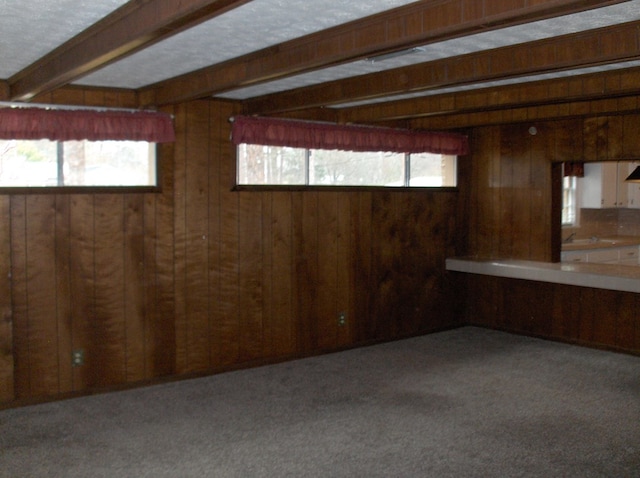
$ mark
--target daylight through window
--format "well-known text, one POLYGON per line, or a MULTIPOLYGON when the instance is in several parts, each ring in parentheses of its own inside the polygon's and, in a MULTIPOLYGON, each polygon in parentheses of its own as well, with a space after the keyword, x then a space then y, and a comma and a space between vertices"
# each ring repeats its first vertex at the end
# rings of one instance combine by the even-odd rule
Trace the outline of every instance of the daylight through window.
POLYGON ((370 186, 393 187, 456 187, 456 156, 427 153, 412 154, 381 152, 360 152, 268 146, 242 143, 238 145, 237 181, 239 185, 292 185, 315 186, 370 186))
POLYGON ((565 176, 563 179, 562 226, 572 226, 576 225, 577 219, 577 186, 578 178, 574 176, 565 176))
POLYGON ((54 187, 77 186, 157 186, 155 143, 140 141, 63 141, 37 140, 0 140, 0 187, 54 187))

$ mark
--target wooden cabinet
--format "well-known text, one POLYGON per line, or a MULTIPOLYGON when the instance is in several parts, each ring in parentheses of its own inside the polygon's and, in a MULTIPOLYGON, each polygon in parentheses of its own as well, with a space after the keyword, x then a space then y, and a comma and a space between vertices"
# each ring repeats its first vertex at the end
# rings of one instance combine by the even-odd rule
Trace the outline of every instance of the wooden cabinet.
POLYGON ((640 208, 640 185, 625 182, 626 178, 640 162, 621 161, 619 162, 607 162, 585 163, 585 172, 582 181, 582 197, 581 206, 585 208, 612 208, 629 207, 640 208))

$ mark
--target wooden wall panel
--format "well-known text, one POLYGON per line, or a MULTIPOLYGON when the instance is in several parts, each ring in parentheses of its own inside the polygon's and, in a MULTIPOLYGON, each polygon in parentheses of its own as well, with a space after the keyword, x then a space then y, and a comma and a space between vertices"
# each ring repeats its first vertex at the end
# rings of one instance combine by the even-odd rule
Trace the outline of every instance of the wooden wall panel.
POLYGON ((176 191, 182 191, 183 202, 175 212, 176 230, 181 232, 176 237, 176 250, 183 250, 184 270, 183 283, 184 291, 176 295, 183 298, 184 310, 182 318, 185 323, 184 345, 186 358, 184 370, 190 372, 208 370, 210 365, 209 280, 208 274, 209 232, 208 224, 209 216, 209 181, 210 147, 208 140, 203 142, 201 138, 208 138, 210 131, 209 121, 210 120, 209 102, 195 102, 188 105, 185 139, 183 158, 184 176, 182 185, 176 182, 176 191))
MULTIPOLYGON (((9 401, 14 399, 14 358, 13 335, 13 323, 10 276, 11 270, 11 229, 5 226, 7 219, 0 229, 0 403, 9 401)), ((7 218, 11 216, 10 205, 10 198, 6 196, 0 196, 0 218, 7 218)))
POLYGON ((294 229, 295 273, 297 278, 296 287, 297 306, 296 310, 299 322, 297 329, 299 345, 302 350, 318 350, 318 330, 319 326, 318 313, 318 286, 319 281, 318 270, 318 210, 319 192, 308 192, 296 194, 296 204, 294 229))
POLYGON ((631 319, 640 304, 640 298, 638 294, 531 281, 517 280, 486 276, 456 274, 458 280, 464 281, 472 292, 474 306, 467 308, 467 321, 471 324, 583 345, 636 354, 640 354, 640 336, 636 320, 631 319))
POLYGON ((55 250, 55 196, 27 196, 25 203, 26 222, 25 226, 26 246, 26 255, 25 260, 27 287, 27 314, 29 337, 29 361, 31 394, 38 396, 59 392, 59 361, 69 357, 59 357, 57 326, 55 314, 56 291, 55 250))
POLYGON ((69 259, 69 289, 72 296, 70 315, 71 329, 71 343, 72 349, 68 352, 81 351, 85 353, 85 366, 73 367, 73 390, 81 390, 93 387, 95 382, 100 380, 101 368, 103 364, 98 363, 92 353, 94 343, 92 339, 93 322, 95 315, 95 280, 94 257, 94 194, 74 195, 70 197, 69 218, 69 235, 68 239, 70 252, 69 259))
POLYGON ((239 256, 238 261, 238 299, 239 347, 239 360, 244 361, 254 360, 264 357, 263 347, 264 343, 263 327, 265 302, 264 289, 264 266, 262 245, 265 232, 263 225, 263 201, 269 197, 249 192, 239 192, 238 245, 239 256))
POLYGON ((555 154, 556 143, 555 130, 552 126, 536 123, 536 134, 532 135, 529 131, 531 124, 524 123, 514 125, 479 128, 472 132, 473 155, 469 160, 473 162, 469 201, 469 211, 468 254, 484 257, 514 258, 532 260, 552 260, 552 239, 550 231, 552 214, 551 176, 551 164, 555 154), (549 228, 540 226, 548 223, 549 228))
POLYGON ((144 194, 126 194, 123 198, 123 251, 124 269, 123 284, 127 283, 127 287, 123 287, 126 362, 125 366, 126 382, 133 382, 140 381, 147 378, 147 348, 148 344, 147 335, 149 331, 146 314, 147 301, 145 295, 145 268, 147 264, 145 258, 144 227, 144 194))
POLYGON ((93 315, 88 317, 91 340, 91 347, 85 351, 85 356, 91 359, 93 367, 92 385, 102 387, 126 382, 126 336, 125 281, 124 216, 123 197, 119 194, 105 194, 94 196, 94 227, 93 260, 90 264, 94 277, 93 315))
POLYGON ((318 290, 316 306, 318 323, 317 332, 317 346, 320 350, 335 349, 337 345, 338 321, 338 309, 345 309, 345 305, 337 302, 337 291, 349 283, 338 284, 338 271, 346 265, 338 263, 338 242, 339 238, 338 223, 338 192, 327 192, 319 195, 316 232, 317 238, 317 250, 315 254, 317 258, 317 286, 318 290))
POLYGON ((69 239, 70 235, 70 197, 66 195, 56 195, 55 214, 56 231, 55 244, 56 298, 55 302, 57 327, 57 338, 59 346, 58 360, 59 364, 58 374, 59 389, 60 393, 65 393, 73 390, 73 367, 71 361, 72 341, 71 304, 72 300, 70 277, 70 256, 71 252, 69 239))
MULTIPOLYGON (((239 338, 240 324, 238 318, 241 305, 239 301, 239 259, 240 255, 238 223, 239 213, 239 195, 231 190, 235 180, 235 170, 232 154, 221 154, 217 168, 219 168, 219 181, 216 185, 212 185, 211 193, 219 195, 219 209, 214 212, 218 217, 220 223, 218 240, 220 249, 219 263, 216 267, 219 271, 220 283, 218 293, 218 304, 216 318, 216 327, 218 332, 213 347, 218 359, 217 365, 226 365, 239 362, 240 346, 239 338)), ((227 122, 220 118, 219 122, 226 125, 223 129, 225 139, 221 135, 218 139, 225 145, 229 136, 229 128, 227 122)))
MULTIPOLYGON (((0 208, 7 209, 0 226, 0 245, 11 252, 1 267, 12 274, 5 307, 8 327, 0 325, 0 347, 0 380, 11 384, 2 391, 2 404, 15 404, 148 383, 168 377, 188 377, 430 332, 459 324, 444 265, 445 256, 457 254, 458 194, 453 191, 387 191, 329 190, 235 191, 235 151, 229 140, 229 119, 238 109, 231 102, 199 101, 167 109, 175 116, 177 142, 158 147, 161 191, 156 193, 29 194, 0 197, 0 208), (71 366, 72 352, 84 351, 84 365, 71 366), (338 324, 338 314, 345 312, 345 325, 338 324)), ((58 98, 77 101, 118 101, 99 92, 87 94, 72 89, 58 98)))
MULTIPOLYGON (((468 223, 466 254, 483 257, 549 261, 559 257, 560 240, 559 211, 554 211, 558 170, 552 164, 565 160, 613 160, 623 158, 636 148, 638 136, 631 131, 639 115, 618 115, 545 122, 525 123, 477 128, 472 131, 472 161, 468 207, 470 218, 468 223), (527 134, 529 126, 536 126, 536 135, 527 134)), ((466 290, 466 319, 469 323, 593 346, 610 348, 637 353, 640 349, 635 313, 640 296, 636 294, 490 277, 454 275, 458 289, 466 290)))
POLYGON ((11 282, 11 301, 13 322, 14 384, 16 398, 31 397, 31 378, 29 350, 29 342, 28 301, 27 274, 26 205, 26 196, 11 196, 10 207, 10 213, 7 217, 6 228, 10 232, 11 254, 10 258, 11 268, 10 272, 11 282))
POLYGON ((353 293, 358 300, 354 301, 352 319, 349 324, 356 341, 364 341, 373 340, 374 330, 370 323, 373 312, 373 301, 375 292, 368 286, 372 283, 374 262, 372 251, 372 245, 377 232, 373 230, 372 208, 373 193, 365 192, 357 195, 352 201, 351 216, 352 220, 351 231, 351 244, 352 266, 354 280, 353 293))
POLYGON ((175 271, 174 262, 174 248, 175 250, 173 211, 174 207, 174 144, 158 145, 157 152, 161 173, 159 179, 163 194, 144 194, 144 209, 142 213, 143 227, 144 268, 143 283, 135 285, 142 288, 144 292, 145 335, 144 340, 145 379, 175 374, 176 366, 175 293, 174 286, 175 271))
POLYGON ((275 192, 270 195, 269 221, 270 240, 265 237, 265 246, 271 246, 266 252, 269 257, 268 266, 265 270, 269 292, 268 299, 271 320, 266 321, 265 352, 272 356, 292 356, 298 349, 296 337, 296 310, 294 306, 293 294, 295 277, 293 257, 291 253, 293 244, 292 216, 293 212, 292 201, 292 194, 285 192, 275 192))
POLYGON ((336 218, 337 226, 336 234, 337 240, 336 261, 337 269, 335 297, 336 303, 335 315, 343 314, 346 322, 337 326, 336 347, 343 347, 353 343, 353 324, 355 320, 355 312, 353 308, 355 284, 351 253, 352 249, 351 220, 352 203, 358 199, 357 193, 336 194, 337 204, 336 218))
POLYGON ((175 121, 176 141, 176 146, 174 150, 174 169, 173 173, 174 191, 173 217, 174 227, 173 241, 174 245, 174 253, 172 259, 174 266, 175 324, 175 353, 176 371, 181 374, 189 371, 188 345, 189 341, 187 310, 187 299, 186 290, 188 286, 186 282, 187 266, 186 262, 187 252, 186 222, 187 196, 186 186, 187 170, 187 154, 186 147, 189 130, 189 112, 188 105, 181 105, 177 108, 175 121))

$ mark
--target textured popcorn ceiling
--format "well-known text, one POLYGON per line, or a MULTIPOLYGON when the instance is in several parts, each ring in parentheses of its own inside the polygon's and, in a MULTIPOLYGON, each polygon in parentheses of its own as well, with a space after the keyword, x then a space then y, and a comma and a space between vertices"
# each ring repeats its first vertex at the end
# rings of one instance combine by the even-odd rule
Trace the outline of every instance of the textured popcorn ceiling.
MULTIPOLYGON (((415 0, 362 0, 346 2, 342 0, 255 0, 79 79, 76 83, 83 85, 130 88, 138 88, 289 40, 413 2, 415 0)), ((451 40, 424 46, 421 52, 377 62, 359 61, 232 91, 218 96, 235 99, 244 99, 270 93, 467 53, 551 37, 640 19, 640 0, 632 0, 608 7, 567 16, 451 40)), ((7 79, 126 2, 121 0, 0 0, 0 78, 7 79)), ((465 89, 506 83, 633 66, 638 63, 613 65, 548 75, 474 85, 465 85, 465 89)), ((395 98, 412 97, 406 94, 395 98)))
POLYGON ((415 0, 359 0, 355 1, 333 0, 312 1, 308 0, 254 0, 242 6, 140 52, 84 78, 78 82, 85 85, 124 87, 140 87, 236 57, 273 45, 390 9, 415 2, 415 0))
MULTIPOLYGON (((580 13, 464 37, 420 47, 422 51, 378 62, 359 61, 325 69, 321 71, 303 74, 264 84, 235 90, 218 96, 233 99, 243 99, 334 80, 406 66, 413 64, 522 43, 593 29, 640 19, 640 0, 634 0, 629 2, 580 13)), ((546 79, 573 74, 590 73, 614 68, 630 67, 622 62, 621 64, 543 75, 527 79, 546 79)), ((488 83, 482 86, 495 86, 526 80, 522 79, 488 83)), ((469 90, 469 84, 463 87, 441 90, 436 93, 452 92, 461 89, 469 90)), ((426 93, 393 97, 397 99, 422 96, 426 93)), ((384 100, 379 99, 358 103, 363 104, 384 100)))
POLYGON ((0 0, 0 78, 7 79, 40 58, 59 45, 68 40, 128 1, 129 0, 0 0))

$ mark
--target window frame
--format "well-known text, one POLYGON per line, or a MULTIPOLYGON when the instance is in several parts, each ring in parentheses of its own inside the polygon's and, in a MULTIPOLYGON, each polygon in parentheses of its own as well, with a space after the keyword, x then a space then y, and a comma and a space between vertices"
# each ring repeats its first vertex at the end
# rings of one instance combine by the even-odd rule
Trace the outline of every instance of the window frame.
POLYGON ((580 223, 579 205, 580 199, 580 187, 581 183, 576 176, 563 176, 562 185, 561 217, 561 227, 566 228, 572 228, 579 227, 580 223), (566 207, 570 207, 572 211, 574 220, 573 222, 565 222, 564 217, 564 212, 566 207), (569 195, 571 200, 569 205, 565 206, 566 203, 565 198, 569 195), (567 181, 569 183, 568 188, 566 185, 567 181))
MULTIPOLYGON (((149 142, 155 150, 154 168, 155 170, 155 185, 64 185, 60 186, 56 185, 38 186, 0 186, 0 195, 31 194, 109 194, 118 193, 122 194, 131 193, 162 193, 163 170, 161 158, 163 149, 160 143, 149 142)), ((57 143, 65 141, 54 141, 57 143)))
POLYGON ((456 186, 410 186, 411 163, 410 158, 412 153, 399 153, 404 155, 404 164, 403 185, 396 186, 380 185, 341 185, 333 184, 329 185, 317 184, 309 184, 310 177, 309 166, 311 148, 297 148, 305 150, 305 184, 246 184, 240 183, 240 163, 239 165, 240 155, 239 151, 242 145, 247 143, 241 143, 236 145, 234 149, 235 157, 235 170, 234 185, 232 190, 237 191, 351 191, 417 191, 421 190, 436 191, 458 191, 458 163, 459 155, 447 155, 439 153, 431 153, 443 156, 453 156, 455 159, 454 171, 456 186))

